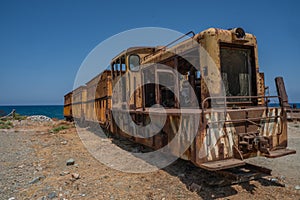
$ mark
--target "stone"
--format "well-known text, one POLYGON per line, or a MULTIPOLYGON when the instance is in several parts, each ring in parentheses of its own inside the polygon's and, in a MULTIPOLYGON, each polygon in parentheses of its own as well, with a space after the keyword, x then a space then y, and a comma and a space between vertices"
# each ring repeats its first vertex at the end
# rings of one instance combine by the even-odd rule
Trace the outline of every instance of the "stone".
POLYGON ((57 197, 57 195, 55 191, 54 191, 50 193, 49 193, 47 197, 50 199, 52 199, 56 197, 57 197))
POLYGON ((67 166, 72 165, 73 165, 75 164, 75 160, 71 158, 68 160, 67 160, 66 164, 67 166))
POLYGON ((45 178, 45 176, 39 176, 35 178, 28 183, 30 184, 34 184, 45 178))
POLYGON ((278 182, 278 179, 276 178, 271 178, 270 181, 273 182, 278 182))
POLYGON ((43 168, 39 166, 40 167, 36 167, 37 172, 38 171, 42 171, 43 169, 43 168))
POLYGON ((280 182, 278 178, 271 178, 270 181, 283 187, 287 186, 283 183, 281 182, 280 182))
POLYGON ((80 174, 76 173, 72 173, 71 176, 72 174, 72 178, 77 179, 81 178, 80 177, 80 174))
POLYGON ((295 188, 296 190, 300 190, 300 185, 296 185, 295 188))
POLYGON ((70 174, 70 172, 68 171, 64 171, 60 173, 60 176, 64 176, 68 174, 70 174))
POLYGON ((201 191, 202 186, 199 185, 195 183, 192 183, 190 186, 190 190, 194 192, 198 192, 201 191))
POLYGON ((61 143, 62 145, 66 145, 67 143, 67 141, 62 141, 61 143))
POLYGON ((22 168, 26 165, 23 164, 19 166, 18 167, 18 168, 22 168))

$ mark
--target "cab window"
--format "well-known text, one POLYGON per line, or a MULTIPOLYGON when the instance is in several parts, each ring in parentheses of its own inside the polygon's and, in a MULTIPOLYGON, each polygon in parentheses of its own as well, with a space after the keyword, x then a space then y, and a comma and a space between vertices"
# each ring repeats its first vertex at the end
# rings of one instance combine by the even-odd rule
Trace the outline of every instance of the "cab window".
POLYGON ((137 55, 130 55, 129 58, 129 67, 131 71, 138 71, 139 69, 140 61, 140 57, 137 55))

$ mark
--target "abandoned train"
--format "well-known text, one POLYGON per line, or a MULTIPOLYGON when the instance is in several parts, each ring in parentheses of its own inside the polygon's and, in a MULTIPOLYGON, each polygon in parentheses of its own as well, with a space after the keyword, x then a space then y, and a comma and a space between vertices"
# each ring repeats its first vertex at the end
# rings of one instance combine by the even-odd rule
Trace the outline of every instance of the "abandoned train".
POLYGON ((77 119, 85 123, 94 122, 98 123, 112 134, 116 134, 156 150, 169 145, 172 153, 192 162, 197 166, 210 170, 217 170, 244 165, 247 158, 258 156, 264 156, 270 158, 275 158, 295 153, 294 150, 287 149, 287 127, 286 110, 289 106, 288 99, 281 76, 275 79, 278 94, 274 96, 265 95, 264 73, 259 71, 257 46, 256 37, 240 28, 226 30, 214 28, 210 28, 181 41, 177 40, 172 45, 157 47, 132 47, 122 52, 111 60, 111 68, 101 73, 87 83, 65 95, 64 115, 67 120, 77 119), (146 126, 150 123, 159 123, 163 121, 163 125, 156 134, 151 134, 149 130, 141 134, 139 127, 146 126), (269 107, 268 102, 273 98, 279 99, 280 107, 269 107), (131 120, 137 126, 132 126, 131 120), (162 106, 164 115, 162 117, 162 106))

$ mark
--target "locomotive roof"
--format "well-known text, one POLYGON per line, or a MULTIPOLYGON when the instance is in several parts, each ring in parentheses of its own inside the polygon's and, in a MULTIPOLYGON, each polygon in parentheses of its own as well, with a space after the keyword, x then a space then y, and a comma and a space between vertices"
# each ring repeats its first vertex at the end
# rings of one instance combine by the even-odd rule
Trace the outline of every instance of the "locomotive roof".
POLYGON ((138 52, 140 50, 149 51, 149 53, 153 52, 156 48, 157 47, 145 46, 138 46, 136 47, 131 47, 125 50, 124 50, 116 56, 113 58, 111 62, 113 62, 117 60, 120 56, 133 53, 138 52))
MULTIPOLYGON (((151 54, 144 57, 142 65, 144 63, 152 62, 160 59, 163 54, 165 58, 170 57, 175 55, 173 54, 180 54, 197 47, 200 41, 205 38, 212 37, 217 35, 221 35, 227 37, 231 37, 232 35, 232 31, 235 29, 228 29, 228 30, 216 28, 210 28, 205 30, 194 35, 194 36, 187 39, 173 46, 169 47, 165 46, 161 48, 159 48, 151 54)), ((256 39, 254 35, 247 33, 245 33, 245 37, 244 41, 247 41, 248 39, 256 41, 256 39)))

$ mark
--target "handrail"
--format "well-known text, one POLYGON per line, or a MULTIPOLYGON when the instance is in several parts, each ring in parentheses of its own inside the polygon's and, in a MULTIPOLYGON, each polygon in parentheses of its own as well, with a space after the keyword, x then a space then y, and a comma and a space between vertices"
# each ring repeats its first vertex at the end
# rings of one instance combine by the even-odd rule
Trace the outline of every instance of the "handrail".
POLYGON ((189 31, 189 32, 183 35, 171 42, 164 46, 164 48, 165 48, 173 44, 186 36, 187 36, 191 34, 193 35, 192 37, 196 36, 195 35, 196 34, 192 31, 189 31))
MULTIPOLYGON (((204 112, 206 108, 204 107, 204 103, 210 99, 224 99, 224 114, 225 120, 220 120, 212 122, 210 123, 220 123, 220 122, 224 123, 229 122, 233 123, 245 121, 249 122, 259 127, 261 126, 253 121, 260 119, 267 119, 276 118, 274 119, 280 118, 281 122, 283 120, 283 117, 281 116, 275 115, 277 116, 269 116, 261 118, 249 118, 233 120, 226 120, 227 112, 227 103, 226 99, 230 99, 249 98, 265 98, 266 106, 268 109, 268 99, 271 98, 278 98, 280 101, 281 97, 279 96, 232 96, 226 97, 209 97, 205 98, 202 102, 202 122, 204 122, 204 112)), ((283 127, 282 129, 283 124, 281 123, 280 123, 281 125, 280 129, 280 133, 277 135, 281 135, 282 133, 283 127)), ((285 108, 283 107, 285 106, 281 105, 282 110, 285 108)))
POLYGON ((186 36, 190 35, 190 34, 194 35, 191 37, 194 37, 195 35, 196 34, 192 31, 189 31, 189 32, 181 36, 173 41, 162 47, 157 49, 153 52, 145 56, 144 56, 143 60, 145 61, 146 59, 152 55, 154 55, 158 52, 173 44, 186 36))
POLYGON ((257 126, 260 127, 261 127, 261 125, 254 122, 252 121, 255 121, 263 119, 272 119, 281 118, 279 119, 283 120, 283 117, 281 116, 271 116, 267 117, 261 117, 247 118, 243 119, 227 120, 223 120, 211 121, 212 124, 219 123, 224 123, 228 122, 233 123, 237 123, 246 121, 252 123, 252 124, 257 126))
POLYGON ((208 97, 203 100, 201 104, 202 112, 202 122, 204 122, 204 112, 206 109, 204 106, 204 105, 208 100, 219 99, 224 99, 224 116, 228 115, 227 114, 227 99, 233 99, 250 98, 258 99, 261 98, 265 98, 265 102, 267 102, 266 105, 268 108, 268 99, 271 98, 277 98, 281 99, 281 97, 279 96, 218 96, 216 97, 208 97))

